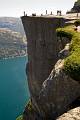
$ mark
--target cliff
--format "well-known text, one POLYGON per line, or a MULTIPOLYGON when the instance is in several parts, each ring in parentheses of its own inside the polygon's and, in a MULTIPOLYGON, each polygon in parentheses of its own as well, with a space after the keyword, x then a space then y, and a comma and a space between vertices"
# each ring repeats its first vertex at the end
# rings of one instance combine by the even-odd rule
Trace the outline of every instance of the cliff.
POLYGON ((27 38, 28 46, 28 60, 27 71, 29 87, 31 97, 31 101, 30 101, 25 109, 24 114, 24 120, 51 120, 55 119, 66 111, 70 109, 69 108, 72 102, 77 99, 80 95, 80 90, 79 92, 80 86, 80 84, 65 73, 64 68, 64 58, 68 56, 69 52, 69 45, 70 39, 65 38, 65 37, 62 39, 57 38, 56 29, 56 28, 61 27, 64 25, 64 18, 59 17, 48 17, 42 16, 44 17, 23 16, 22 19, 22 21, 27 38), (65 39, 65 43, 64 41, 65 39))
POLYGON ((39 92, 40 92, 42 85, 43 81, 48 77, 54 65, 58 59, 57 55, 58 51, 57 51, 58 49, 56 45, 57 41, 56 31, 55 31, 59 26, 63 24, 63 20, 62 18, 58 19, 56 18, 33 17, 24 16, 23 18, 22 16, 22 21, 27 38, 27 42, 28 42, 27 46, 28 52, 28 68, 29 84, 31 95, 31 96, 35 96, 35 98, 37 97, 39 92))

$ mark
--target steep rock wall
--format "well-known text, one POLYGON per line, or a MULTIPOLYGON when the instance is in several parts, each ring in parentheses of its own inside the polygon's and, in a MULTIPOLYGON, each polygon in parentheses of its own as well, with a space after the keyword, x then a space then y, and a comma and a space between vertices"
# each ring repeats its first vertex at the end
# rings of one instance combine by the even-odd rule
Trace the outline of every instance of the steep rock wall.
POLYGON ((55 29, 56 31, 56 28, 63 26, 64 20, 63 18, 58 19, 58 18, 39 17, 33 17, 23 16, 22 19, 22 21, 27 38, 28 57, 28 79, 29 85, 31 96, 33 96, 37 97, 39 92, 40 92, 43 81, 48 77, 52 69, 58 58, 57 59, 57 54, 58 50, 57 52, 58 46, 56 45, 57 43, 57 39, 55 29))
POLYGON ((65 73, 63 68, 64 66, 64 56, 66 57, 68 54, 68 49, 67 52, 64 48, 65 44, 69 41, 63 42, 62 46, 60 48, 61 40, 59 45, 59 42, 56 35, 56 28, 59 27, 63 26, 64 20, 63 18, 36 17, 33 17, 23 16, 22 19, 23 24, 27 38, 28 48, 28 61, 27 70, 28 80, 31 98, 31 105, 32 107, 28 109, 27 106, 24 112, 24 119, 27 120, 52 120, 66 111, 71 103, 78 97, 80 96, 80 92, 79 91, 80 87, 79 83, 72 79, 68 76, 65 73), (63 49, 62 51, 59 50, 63 49), (51 71, 51 75, 50 73, 51 71))

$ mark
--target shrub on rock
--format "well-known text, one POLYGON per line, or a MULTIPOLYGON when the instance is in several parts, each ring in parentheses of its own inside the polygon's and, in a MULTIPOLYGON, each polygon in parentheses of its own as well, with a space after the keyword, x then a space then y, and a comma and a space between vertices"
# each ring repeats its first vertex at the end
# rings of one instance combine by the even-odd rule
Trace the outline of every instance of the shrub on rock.
MULTIPOLYGON (((57 29, 57 36, 61 38, 62 37, 66 37, 70 39, 71 41, 70 48, 70 52, 68 57, 66 59, 65 57, 64 68, 65 72, 71 76, 74 80, 80 81, 80 33, 73 30, 73 28, 70 29, 70 25, 69 28, 67 27, 57 29)), ((77 20, 76 23, 78 22, 77 20)))

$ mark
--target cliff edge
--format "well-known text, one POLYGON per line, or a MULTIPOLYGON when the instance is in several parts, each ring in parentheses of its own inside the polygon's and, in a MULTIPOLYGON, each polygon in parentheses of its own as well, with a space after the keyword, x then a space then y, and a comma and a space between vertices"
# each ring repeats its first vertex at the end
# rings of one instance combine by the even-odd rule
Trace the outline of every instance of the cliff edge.
POLYGON ((80 86, 79 82, 74 80, 68 75, 67 76, 64 70, 64 61, 65 57, 67 57, 69 53, 69 44, 70 40, 69 39, 65 40, 65 44, 62 39, 58 39, 57 36, 56 32, 56 28, 65 26, 64 25, 64 18, 50 17, 44 17, 24 16, 20 19, 22 19, 22 21, 27 38, 27 40, 28 46, 27 44, 28 50, 28 60, 27 69, 28 81, 30 93, 31 100, 29 102, 24 112, 24 120, 51 120, 55 119, 59 116, 65 112, 69 109, 71 103, 77 99, 80 95, 80 90, 79 92, 80 86))

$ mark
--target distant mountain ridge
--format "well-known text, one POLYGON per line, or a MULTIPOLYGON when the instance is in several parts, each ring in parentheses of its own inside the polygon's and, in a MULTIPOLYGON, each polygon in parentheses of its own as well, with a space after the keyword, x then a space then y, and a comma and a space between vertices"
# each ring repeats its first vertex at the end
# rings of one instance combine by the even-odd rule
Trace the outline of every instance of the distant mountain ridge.
POLYGON ((20 18, 8 17, 0 17, 0 28, 7 28, 14 31, 19 32, 23 35, 25 34, 24 31, 22 23, 20 18))
POLYGON ((25 35, 22 23, 20 19, 21 18, 6 17, 0 17, 0 59, 3 58, 14 57, 21 56, 25 55, 27 51, 26 50, 27 44, 25 35))

